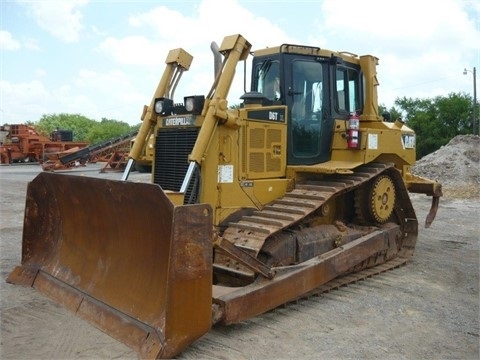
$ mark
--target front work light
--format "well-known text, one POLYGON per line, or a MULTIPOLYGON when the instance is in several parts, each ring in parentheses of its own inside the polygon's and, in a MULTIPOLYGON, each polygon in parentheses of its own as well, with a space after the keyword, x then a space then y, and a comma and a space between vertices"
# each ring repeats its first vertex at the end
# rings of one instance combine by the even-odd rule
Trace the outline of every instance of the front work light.
POLYGON ((202 96, 198 96, 194 95, 196 96, 190 96, 184 97, 184 102, 186 111, 191 114, 198 115, 202 112, 205 100, 205 98, 202 94, 202 96))
POLYGON ((162 115, 167 116, 172 114, 173 106, 173 100, 167 98, 161 97, 163 98, 159 98, 155 99, 154 108, 154 110, 157 115, 162 115))

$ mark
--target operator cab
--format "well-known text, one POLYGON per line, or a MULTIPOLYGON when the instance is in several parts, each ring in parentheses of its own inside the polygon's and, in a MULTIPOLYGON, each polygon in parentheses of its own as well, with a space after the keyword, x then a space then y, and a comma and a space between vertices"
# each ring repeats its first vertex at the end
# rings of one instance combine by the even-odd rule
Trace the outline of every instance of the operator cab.
POLYGON ((362 108, 363 100, 363 77, 359 64, 349 63, 332 53, 318 48, 292 45, 282 45, 274 52, 270 48, 255 54, 252 65, 252 91, 262 93, 265 99, 264 105, 286 105, 288 109, 288 120, 287 161, 289 165, 310 165, 329 161, 335 119, 343 119, 347 120, 350 114, 362 108), (270 49, 270 54, 262 54, 270 49))

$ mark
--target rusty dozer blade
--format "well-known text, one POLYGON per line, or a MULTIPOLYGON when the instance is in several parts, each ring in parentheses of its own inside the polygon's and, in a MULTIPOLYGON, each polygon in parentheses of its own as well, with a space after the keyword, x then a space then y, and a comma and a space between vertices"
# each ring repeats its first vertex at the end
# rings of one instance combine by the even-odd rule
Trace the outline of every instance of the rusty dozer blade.
POLYGON ((6 281, 12 283, 32 286, 135 350, 144 358, 170 357, 178 353, 209 330, 211 326, 212 303, 212 211, 208 205, 174 206, 159 186, 152 184, 126 182, 59 174, 41 173, 28 185, 24 222, 22 252, 22 264, 14 269, 6 281))

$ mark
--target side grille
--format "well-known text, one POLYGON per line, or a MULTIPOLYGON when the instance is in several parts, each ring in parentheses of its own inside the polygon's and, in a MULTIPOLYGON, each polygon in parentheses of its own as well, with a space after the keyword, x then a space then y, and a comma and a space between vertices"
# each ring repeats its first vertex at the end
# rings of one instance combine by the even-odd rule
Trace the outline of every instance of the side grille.
POLYGON ((155 152, 155 162, 153 179, 154 183, 160 185, 164 190, 179 191, 183 182, 186 173, 188 168, 188 156, 191 152, 195 143, 198 134, 199 128, 190 128, 159 129, 156 139, 155 152))
POLYGON ((282 137, 282 133, 280 129, 272 129, 258 128, 259 127, 249 129, 248 136, 248 158, 245 159, 248 165, 242 164, 243 168, 247 168, 250 179, 259 178, 265 178, 275 176, 275 172, 279 172, 282 171, 282 162, 280 156, 274 156, 275 149, 281 152, 282 137))

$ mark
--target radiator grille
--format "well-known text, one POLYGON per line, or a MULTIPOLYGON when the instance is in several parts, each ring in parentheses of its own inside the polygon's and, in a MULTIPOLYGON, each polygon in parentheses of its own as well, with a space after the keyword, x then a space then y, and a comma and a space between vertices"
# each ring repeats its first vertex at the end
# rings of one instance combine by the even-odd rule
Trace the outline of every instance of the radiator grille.
POLYGON ((160 185, 164 190, 179 191, 183 182, 186 173, 188 168, 188 156, 191 152, 195 143, 198 134, 199 128, 193 128, 160 129, 157 134, 155 149, 155 163, 153 180, 155 184, 160 185))

